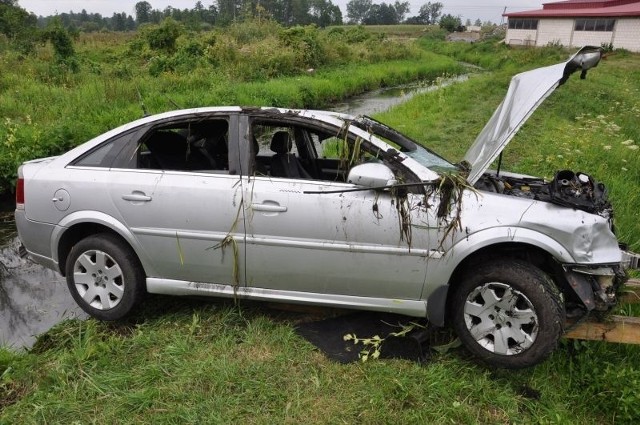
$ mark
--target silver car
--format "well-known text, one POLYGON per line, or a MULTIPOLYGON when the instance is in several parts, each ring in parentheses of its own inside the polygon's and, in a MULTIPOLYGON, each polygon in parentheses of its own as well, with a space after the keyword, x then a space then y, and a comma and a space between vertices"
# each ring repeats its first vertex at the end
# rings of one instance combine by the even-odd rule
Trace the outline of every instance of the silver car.
POLYGON ((460 164, 453 164, 398 132, 372 119, 319 111, 264 108, 218 107, 174 111, 144 118, 105 133, 60 156, 26 162, 18 170, 16 221, 20 237, 32 259, 65 275, 73 298, 94 318, 116 321, 131 312, 147 293, 226 297, 373 310, 426 318, 436 326, 451 322, 465 346, 486 363, 509 368, 525 367, 541 361, 553 350, 562 334, 566 318, 610 308, 632 257, 620 249, 613 231, 611 210, 604 185, 589 175, 563 170, 551 181, 487 169, 538 104, 577 69, 584 73, 599 62, 601 50, 587 47, 566 62, 516 75, 505 99, 460 164))

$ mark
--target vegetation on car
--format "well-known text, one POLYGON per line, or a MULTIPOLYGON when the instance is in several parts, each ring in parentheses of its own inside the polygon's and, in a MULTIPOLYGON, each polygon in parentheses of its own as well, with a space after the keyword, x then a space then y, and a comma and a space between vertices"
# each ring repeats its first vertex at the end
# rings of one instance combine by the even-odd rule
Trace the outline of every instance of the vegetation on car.
MULTIPOLYGON (((63 422, 152 422, 351 423, 636 423, 640 417, 639 347, 592 342, 564 341, 545 363, 523 371, 497 371, 475 364, 462 349, 436 355, 424 366, 401 360, 379 361, 341 365, 328 360, 294 332, 292 325, 310 316, 276 313, 256 304, 207 303, 152 297, 128 323, 108 324, 91 320, 64 322, 42 336, 28 354, 0 349, 0 423, 29 423, 52 420, 63 422)), ((455 58, 487 69, 469 80, 418 97, 377 117, 456 162, 460 159, 502 98, 512 73, 565 60, 569 52, 556 48, 517 50, 490 42, 472 45, 442 43, 431 38, 419 41, 427 56, 371 65, 341 65, 283 78, 247 80, 201 65, 188 75, 169 70, 152 77, 149 62, 141 56, 126 56, 127 46, 108 47, 112 34, 83 35, 75 46, 81 63, 79 72, 58 74, 44 59, 54 57, 51 47, 38 48, 38 56, 24 60, 3 49, 0 108, 4 119, 0 126, 0 179, 5 189, 12 179, 16 164, 25 159, 61 152, 103 131, 140 115, 136 91, 138 87, 151 111, 173 109, 168 98, 183 106, 233 103, 317 107, 341 97, 384 84, 456 71, 455 58)), ((550 177, 558 168, 585 171, 608 185, 615 210, 619 238, 640 251, 639 200, 640 146, 640 56, 617 52, 590 72, 586 80, 571 79, 538 110, 504 153, 503 169, 550 177)), ((140 39, 120 35, 119 40, 140 43, 140 39)))

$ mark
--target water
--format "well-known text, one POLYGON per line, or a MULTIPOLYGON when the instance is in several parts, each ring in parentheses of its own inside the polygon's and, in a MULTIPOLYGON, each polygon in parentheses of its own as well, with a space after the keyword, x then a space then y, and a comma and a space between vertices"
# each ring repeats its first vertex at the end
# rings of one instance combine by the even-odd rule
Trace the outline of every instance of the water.
MULTIPOLYGON (((13 219, 14 204, 4 201, 0 206, 0 345, 16 348, 27 348, 32 346, 36 337, 64 319, 78 317, 83 318, 88 317, 76 304, 69 292, 64 278, 59 274, 40 266, 25 258, 21 258, 18 251, 20 245, 13 219)), ((377 90, 352 98, 335 106, 332 110, 353 115, 370 115, 383 112, 410 99, 414 96, 446 86, 458 81, 465 81, 468 76, 460 76, 440 81, 437 85, 416 84, 377 90)))
POLYGON ((467 81, 469 75, 462 75, 441 80, 436 83, 417 83, 395 87, 380 89, 368 92, 364 94, 350 98, 340 103, 329 109, 336 112, 344 113, 356 116, 361 115, 371 115, 384 112, 395 106, 402 104, 415 96, 442 88, 457 82, 467 81))
POLYGON ((32 346, 36 337, 64 319, 86 316, 76 304, 68 291, 65 279, 59 274, 44 268, 19 255, 18 250, 20 245, 13 220, 13 212, 6 211, 10 206, 4 204, 0 216, 0 345, 15 348, 27 348, 32 346))

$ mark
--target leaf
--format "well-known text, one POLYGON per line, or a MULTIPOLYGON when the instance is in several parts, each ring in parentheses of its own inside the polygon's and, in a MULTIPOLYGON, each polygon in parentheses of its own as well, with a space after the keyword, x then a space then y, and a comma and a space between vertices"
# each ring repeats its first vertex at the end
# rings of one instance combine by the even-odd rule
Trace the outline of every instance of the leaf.
POLYGON ((437 346, 433 346, 432 348, 437 351, 437 352, 442 354, 446 353, 451 349, 460 347, 462 344, 459 338, 455 339, 449 343, 437 346))

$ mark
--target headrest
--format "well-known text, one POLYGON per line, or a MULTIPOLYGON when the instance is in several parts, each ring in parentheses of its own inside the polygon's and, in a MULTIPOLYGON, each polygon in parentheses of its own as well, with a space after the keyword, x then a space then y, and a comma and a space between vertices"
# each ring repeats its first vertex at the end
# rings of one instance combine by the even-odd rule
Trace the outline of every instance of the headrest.
POLYGON ((292 142, 289 136, 288 131, 278 131, 273 134, 270 146, 270 150, 278 154, 286 154, 290 152, 292 147, 292 142))

